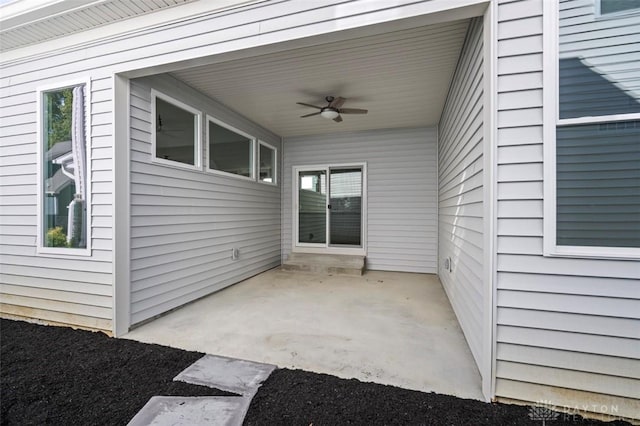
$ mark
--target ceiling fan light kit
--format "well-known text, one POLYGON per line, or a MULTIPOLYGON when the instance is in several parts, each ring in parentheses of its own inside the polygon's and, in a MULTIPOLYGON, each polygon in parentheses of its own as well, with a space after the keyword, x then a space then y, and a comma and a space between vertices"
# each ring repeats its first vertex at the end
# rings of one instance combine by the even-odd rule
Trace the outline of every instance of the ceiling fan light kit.
POLYGON ((321 111, 320 115, 325 118, 327 119, 331 119, 332 120, 339 116, 339 114, 337 110, 330 108, 325 108, 321 111))
POLYGON ((328 105, 324 107, 320 107, 315 105, 299 102, 297 104, 308 107, 314 108, 321 111, 300 116, 303 118, 318 115, 336 122, 343 122, 341 114, 365 114, 369 111, 365 109, 347 108, 341 109, 346 99, 341 97, 334 98, 333 96, 328 96, 324 99, 328 102, 328 105))

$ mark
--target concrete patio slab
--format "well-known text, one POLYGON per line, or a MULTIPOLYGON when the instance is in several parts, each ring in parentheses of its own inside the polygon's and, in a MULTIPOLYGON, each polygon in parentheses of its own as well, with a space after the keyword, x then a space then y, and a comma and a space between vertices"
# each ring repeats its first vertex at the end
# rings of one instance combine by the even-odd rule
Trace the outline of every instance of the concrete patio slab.
POLYGON ((313 275, 288 272, 274 269, 199 300, 131 331, 125 338, 292 368, 296 368, 422 391, 429 391, 482 400, 480 375, 449 302, 436 275, 371 271, 360 277, 313 275))
POLYGON ((207 386, 226 391, 233 392, 245 396, 253 396, 262 382, 269 376, 276 366, 272 365, 211 355, 205 355, 200 359, 177 375, 173 380, 194 384, 207 386))

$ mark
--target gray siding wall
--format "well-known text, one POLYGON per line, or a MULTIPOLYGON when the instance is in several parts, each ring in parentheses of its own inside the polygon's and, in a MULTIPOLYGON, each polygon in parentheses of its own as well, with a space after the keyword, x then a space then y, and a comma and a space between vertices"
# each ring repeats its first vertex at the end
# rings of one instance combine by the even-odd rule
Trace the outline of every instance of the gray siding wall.
MULTIPOLYGON (((547 400, 555 404, 598 411, 617 409, 614 414, 637 418, 640 411, 640 265, 635 261, 543 257, 543 180, 554 176, 543 177, 542 87, 543 65, 542 43, 543 25, 543 0, 520 1, 501 1, 498 8, 498 146, 497 303, 496 394, 497 398, 527 401, 547 400)), ((583 0, 575 3, 592 7, 593 1, 583 0)))
MULTIPOLYGON (((132 325, 276 266, 280 264, 280 190, 278 186, 152 163, 151 139, 151 87, 164 93, 280 149, 280 138, 170 76, 166 75, 132 80, 131 85, 131 313, 132 325), (231 260, 231 250, 238 247, 240 255, 238 260, 231 260)), ((203 143, 206 155, 206 139, 203 133, 203 143)))
MULTIPOLYGON (((112 150, 111 145, 112 125, 111 102, 112 78, 98 78, 91 81, 90 136, 87 145, 90 155, 92 217, 90 224, 92 256, 49 256, 36 254, 37 215, 37 112, 36 107, 38 86, 55 84, 55 79, 33 76, 26 82, 14 84, 5 81, 0 96, 0 314, 17 317, 37 318, 53 323, 63 323, 109 331, 111 327, 112 309, 112 150)), ((46 67, 42 61, 32 60, 23 64, 24 69, 46 67)), ((62 81, 84 77, 77 75, 66 75, 62 81)))
POLYGON ((417 128, 359 132, 307 137, 284 138, 282 247, 284 257, 292 250, 292 166, 367 162, 368 208, 367 269, 413 272, 436 273, 437 228, 437 174, 436 169, 437 155, 436 138, 436 128, 417 128))
MULTIPOLYGON (((158 65, 174 63, 294 39, 301 39, 337 28, 346 29, 420 14, 429 9, 429 2, 404 1, 390 6, 384 2, 363 5, 358 1, 328 0, 320 3, 304 1, 261 2, 257 4, 220 11, 216 10, 168 24, 147 26, 146 16, 129 19, 128 23, 140 22, 140 29, 99 40, 84 41, 75 35, 75 45, 62 49, 53 49, 36 53, 29 47, 9 52, 0 59, 0 195, 2 203, 0 209, 0 280, 2 284, 2 312, 105 329, 111 328, 113 283, 111 253, 112 249, 113 179, 113 74, 158 65), (35 256, 36 186, 35 154, 36 150, 36 87, 44 83, 65 82, 73 78, 93 78, 92 129, 92 236, 93 256, 89 258, 60 259, 35 256), (316 25, 331 19, 331 25, 316 25)), ((187 177, 182 182, 190 183, 189 172, 179 171, 178 175, 187 177)), ((239 181, 228 185, 245 188, 239 181)))
POLYGON ((483 342, 483 213, 483 26, 481 17, 471 22, 438 129, 438 191, 438 235, 439 251, 438 274, 458 319, 477 364, 481 365, 483 342), (452 264, 450 270, 445 269, 444 261, 450 257, 452 264))

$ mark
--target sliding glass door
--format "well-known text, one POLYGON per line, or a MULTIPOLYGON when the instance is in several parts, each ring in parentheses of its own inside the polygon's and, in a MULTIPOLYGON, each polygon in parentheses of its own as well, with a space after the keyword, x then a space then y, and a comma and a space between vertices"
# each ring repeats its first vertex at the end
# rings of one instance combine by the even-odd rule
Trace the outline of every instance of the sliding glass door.
POLYGON ((363 166, 318 167, 312 169, 302 168, 296 170, 296 224, 297 246, 304 247, 334 247, 359 248, 363 247, 363 166))

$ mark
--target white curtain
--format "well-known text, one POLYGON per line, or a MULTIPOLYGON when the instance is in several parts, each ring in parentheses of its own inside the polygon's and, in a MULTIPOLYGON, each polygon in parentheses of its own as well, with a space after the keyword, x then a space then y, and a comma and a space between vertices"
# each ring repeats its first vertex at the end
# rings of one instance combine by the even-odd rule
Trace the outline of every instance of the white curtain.
POLYGON ((84 126, 85 122, 84 91, 84 86, 78 86, 73 89, 72 122, 72 152, 75 171, 74 176, 77 199, 86 200, 86 158, 85 131, 84 126))
POLYGON ((76 247, 86 247, 86 222, 85 217, 86 213, 86 171, 87 167, 86 160, 85 129, 84 86, 78 86, 73 88, 72 123, 72 153, 74 168, 75 196, 69 206, 68 233, 67 239, 76 247))

